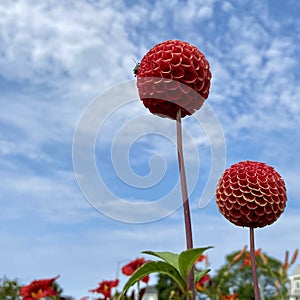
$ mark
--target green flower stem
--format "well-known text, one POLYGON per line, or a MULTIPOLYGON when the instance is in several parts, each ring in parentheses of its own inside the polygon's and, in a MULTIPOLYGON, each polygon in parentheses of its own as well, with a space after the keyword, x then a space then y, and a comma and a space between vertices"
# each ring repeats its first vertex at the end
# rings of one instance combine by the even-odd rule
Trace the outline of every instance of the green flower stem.
MULTIPOLYGON (((182 142, 182 132, 181 115, 181 111, 182 110, 178 109, 176 126, 177 132, 177 141, 178 161, 180 174, 180 178, 182 195, 184 214, 185 227, 186 237, 186 241, 187 249, 193 248, 192 228, 190 212, 188 195, 186 179, 184 161, 182 142)), ((187 282, 188 290, 192 291, 192 299, 195 299, 195 294, 194 273, 194 269, 193 267, 188 277, 187 282)))
POLYGON ((254 292, 255 300, 260 300, 260 293, 259 289, 257 273, 256 266, 255 249, 254 232, 254 228, 252 227, 250 227, 250 256, 251 262, 252 276, 254 288, 254 292))

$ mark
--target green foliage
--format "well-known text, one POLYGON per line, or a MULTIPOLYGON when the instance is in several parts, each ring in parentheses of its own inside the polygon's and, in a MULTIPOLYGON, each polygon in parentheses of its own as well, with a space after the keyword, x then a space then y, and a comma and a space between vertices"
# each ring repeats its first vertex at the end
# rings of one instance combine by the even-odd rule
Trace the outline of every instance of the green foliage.
POLYGON ((17 279, 11 280, 10 280, 4 276, 1 280, 0 278, 0 300, 15 300, 20 299, 19 296, 20 285, 17 279))
POLYGON ((170 295, 178 293, 179 294, 180 294, 180 290, 178 284, 169 276, 165 274, 161 273, 159 273, 158 276, 158 281, 156 287, 158 291, 158 300, 164 300, 169 299, 170 295))
MULTIPOLYGON (((227 256, 225 264, 221 268, 217 270, 215 275, 211 279, 210 284, 200 292, 208 297, 208 298, 217 300, 233 291, 239 295, 239 299, 254 299, 254 294, 252 280, 252 275, 250 258, 250 254, 245 248, 241 251, 237 251, 227 256)), ((255 252, 257 273, 261 292, 264 296, 264 300, 284 300, 288 299, 288 288, 287 290, 288 277, 287 270, 295 261, 295 257, 298 255, 296 250, 291 261, 289 263, 287 254, 284 263, 264 253, 260 249, 255 252)))
MULTIPOLYGON (((182 252, 178 255, 170 252, 158 252, 148 251, 142 252, 156 257, 158 257, 164 261, 151 261, 146 263, 134 272, 125 285, 122 293, 125 294, 128 289, 144 277, 152 273, 157 273, 164 274, 171 278, 176 283, 183 294, 188 297, 190 293, 187 288, 187 279, 188 275, 191 271, 193 266, 198 258, 203 252, 212 247, 207 247, 203 248, 199 248, 189 249, 182 252)), ((200 278, 206 274, 210 270, 205 270, 204 272, 197 274, 197 277, 200 278)))

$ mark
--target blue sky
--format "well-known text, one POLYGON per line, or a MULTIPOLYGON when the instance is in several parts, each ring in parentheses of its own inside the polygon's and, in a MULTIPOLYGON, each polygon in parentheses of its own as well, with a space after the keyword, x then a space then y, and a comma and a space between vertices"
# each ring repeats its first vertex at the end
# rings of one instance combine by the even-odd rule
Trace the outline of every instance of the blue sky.
MULTIPOLYGON (((151 222, 135 224, 122 221, 122 215, 129 219, 140 213, 120 208, 119 221, 99 213, 84 197, 74 175, 72 160, 72 144, 76 127, 90 102, 101 98, 105 91, 116 91, 124 81, 133 83, 133 58, 139 61, 148 50, 158 43, 170 39, 181 39, 198 47, 207 56, 213 76, 210 95, 204 107, 192 117, 184 118, 186 165, 190 185, 196 178, 196 183, 190 195, 195 246, 215 246, 209 252, 212 270, 216 269, 223 263, 225 255, 248 244, 248 230, 233 226, 218 213, 214 199, 199 209, 202 192, 208 180, 212 158, 211 148, 224 144, 226 148, 224 168, 236 162, 247 159, 261 161, 273 166, 284 178, 288 191, 288 201, 286 211, 274 225, 256 231, 256 245, 277 258, 283 258, 286 249, 292 251, 299 246, 300 206, 299 202, 300 96, 300 1, 238 1, 199 0, 139 1, 53 1, 5 0, 0 2, 0 83, 1 123, 0 142, 0 202, 1 274, 11 278, 18 277, 23 284, 35 279, 60 275, 59 283, 67 294, 79 298, 88 294, 87 290, 95 287, 102 279, 115 279, 118 266, 138 257, 143 250, 165 250, 179 252, 185 248, 182 210, 166 207, 166 216, 151 222), (213 125, 208 137, 204 129, 209 108, 213 111, 224 136, 218 135, 213 125)), ((105 203, 114 210, 114 199, 120 198, 137 203, 153 202, 169 193, 178 182, 178 173, 174 141, 175 123, 152 115, 137 100, 116 109, 112 100, 108 99, 98 106, 99 120, 105 120, 97 137, 95 158, 101 179, 105 187, 116 195, 105 203), (139 186, 140 176, 151 176, 162 179, 158 184, 147 188, 139 186), (129 176, 128 161, 133 173, 129 176)), ((157 211, 148 210, 142 213, 150 220, 155 217, 157 211)), ((103 191, 98 187, 94 192, 100 199, 103 191)), ((175 203, 180 200, 180 193, 175 193, 175 203)), ((120 275, 122 283, 126 279, 120 275)))

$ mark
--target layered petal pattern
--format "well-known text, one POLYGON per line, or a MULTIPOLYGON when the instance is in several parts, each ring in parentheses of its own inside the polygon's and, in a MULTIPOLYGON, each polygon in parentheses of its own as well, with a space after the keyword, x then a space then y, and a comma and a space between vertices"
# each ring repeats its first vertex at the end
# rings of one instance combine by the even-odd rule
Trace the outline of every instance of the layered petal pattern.
POLYGON ((256 228, 257 227, 263 227, 271 224, 276 221, 283 212, 285 208, 287 199, 285 183, 279 173, 272 167, 260 162, 244 161, 233 165, 226 170, 219 180, 216 191, 216 201, 220 212, 231 222, 236 225, 256 228))
POLYGON ((186 42, 175 40, 169 40, 158 44, 151 49, 143 58, 138 68, 137 75, 137 84, 140 98, 145 106, 151 113, 170 118, 175 119, 178 109, 181 108, 181 117, 192 114, 201 107, 204 101, 209 95, 211 75, 209 64, 204 55, 194 46, 186 42))

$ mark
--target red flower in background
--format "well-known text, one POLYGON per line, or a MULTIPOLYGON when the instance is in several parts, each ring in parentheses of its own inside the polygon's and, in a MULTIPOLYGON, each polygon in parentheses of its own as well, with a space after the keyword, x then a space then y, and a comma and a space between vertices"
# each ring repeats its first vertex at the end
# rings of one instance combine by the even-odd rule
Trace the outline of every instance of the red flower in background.
POLYGON ((20 291, 20 295, 21 295, 23 300, 34 300, 44 298, 48 296, 50 297, 53 296, 57 296, 58 294, 57 290, 54 287, 54 281, 60 276, 56 276, 56 277, 49 279, 44 279, 36 280, 32 281, 29 285, 21 287, 20 291))
POLYGON ((236 225, 250 227, 254 228, 259 227, 263 227, 271 224, 277 220, 284 210, 287 200, 285 183, 280 174, 275 171, 274 168, 260 162, 244 161, 233 165, 224 172, 219 181, 216 192, 216 201, 220 211, 228 220, 236 225))
POLYGON ((209 275, 207 274, 205 275, 197 282, 195 286, 197 291, 201 292, 202 291, 204 290, 205 286, 205 284, 209 282, 211 279, 209 275))
POLYGON ((237 300, 238 299, 238 295, 236 292, 235 294, 227 295, 222 297, 222 300, 237 300))
MULTIPOLYGON (((132 261, 128 264, 122 267, 122 273, 125 275, 130 276, 140 267, 146 262, 144 258, 138 258, 132 261)), ((141 279, 142 282, 147 283, 149 282, 149 277, 148 275, 141 279)))
POLYGON ((101 294, 106 298, 103 299, 110 299, 111 297, 112 288, 116 287, 119 283, 119 280, 117 279, 115 280, 110 280, 112 281, 107 280, 100 282, 98 287, 95 289, 90 290, 90 292, 96 293, 100 293, 101 294))
POLYGON ((203 260, 206 261, 208 260, 208 256, 203 254, 202 254, 198 257, 197 262, 202 262, 203 260))
POLYGON ((204 55, 194 46, 186 42, 175 40, 169 40, 158 44, 151 49, 143 58, 138 68, 137 75, 137 85, 140 97, 145 107, 149 109, 151 113, 170 118, 176 119, 177 111, 181 108, 181 117, 192 114, 201 107, 204 101, 209 95, 211 75, 209 64, 204 55), (161 80, 162 77, 167 80, 161 80))

